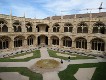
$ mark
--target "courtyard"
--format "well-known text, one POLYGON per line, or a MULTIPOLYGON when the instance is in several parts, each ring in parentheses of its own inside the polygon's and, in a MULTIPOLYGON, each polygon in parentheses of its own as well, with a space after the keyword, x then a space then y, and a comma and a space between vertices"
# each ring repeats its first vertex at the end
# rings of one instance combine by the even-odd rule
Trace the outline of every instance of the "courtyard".
POLYGON ((0 80, 106 80, 106 4, 106 0, 91 0, 93 1, 85 0, 67 0, 69 1, 63 0, 0 0, 0 80))
POLYGON ((19 53, 9 57, 1 58, 0 61, 0 79, 3 80, 105 80, 106 78, 106 74, 105 76, 106 71, 105 66, 106 68, 106 58, 97 57, 89 55, 79 54, 75 52, 64 52, 66 51, 61 52, 57 50, 45 47, 42 47, 35 50, 26 52, 19 53), (41 60, 45 62, 39 62, 40 66, 41 67, 36 66, 37 62, 41 61, 41 60), (61 64, 61 59, 64 62, 62 63, 61 64), (70 55, 70 61, 68 58, 70 55), (41 64, 41 63, 43 63, 43 67, 41 64), (54 63, 52 64, 51 64, 52 62, 54 63), (51 61, 52 59, 53 61, 51 61), (46 60, 48 61, 45 61, 46 60), (50 59, 50 62, 49 61, 50 59), (33 67, 34 66, 36 67, 33 67))

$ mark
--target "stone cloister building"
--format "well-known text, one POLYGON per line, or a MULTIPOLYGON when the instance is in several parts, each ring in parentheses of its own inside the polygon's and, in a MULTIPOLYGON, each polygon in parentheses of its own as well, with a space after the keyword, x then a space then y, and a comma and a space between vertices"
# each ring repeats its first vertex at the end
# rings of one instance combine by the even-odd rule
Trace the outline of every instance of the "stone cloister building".
POLYGON ((1 52, 6 51, 10 51, 19 49, 23 49, 33 47, 41 46, 45 46, 63 48, 75 50, 80 50, 90 52, 95 51, 101 53, 99 54, 106 52, 106 12, 103 12, 99 13, 94 13, 80 14, 70 15, 60 16, 56 16, 48 17, 44 19, 33 19, 29 18, 12 16, 11 14, 9 15, 0 14, 0 50, 1 52))

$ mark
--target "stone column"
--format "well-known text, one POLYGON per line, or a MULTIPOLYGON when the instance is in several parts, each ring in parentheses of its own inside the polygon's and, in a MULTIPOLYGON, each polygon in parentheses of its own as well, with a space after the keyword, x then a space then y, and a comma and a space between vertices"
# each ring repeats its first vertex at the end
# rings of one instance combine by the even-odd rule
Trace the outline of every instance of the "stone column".
POLYGON ((36 34, 36 36, 35 43, 37 47, 38 45, 38 36, 36 34))
POLYGON ((72 34, 77 34, 77 24, 76 19, 75 17, 73 24, 72 34))
POLYGON ((21 26, 22 30, 22 32, 27 32, 27 29, 25 25, 25 18, 24 21, 23 21, 21 26))
POLYGON ((72 49, 75 49, 76 47, 76 41, 72 41, 72 49))
POLYGON ((12 12, 10 15, 10 19, 8 25, 9 25, 8 30, 8 32, 14 32, 13 24, 12 17, 12 12))
POLYGON ((92 27, 93 23, 92 25, 90 21, 90 24, 88 28, 88 34, 91 34, 93 30, 93 25, 92 27))
POLYGON ((37 33, 38 32, 38 28, 35 28, 35 32, 37 33))
POLYGON ((36 47, 36 38, 34 36, 33 41, 33 46, 36 47))
POLYGON ((89 42, 87 42, 87 52, 90 52, 91 48, 91 43, 89 42))
POLYGON ((60 27, 61 25, 60 29, 60 33, 63 33, 64 31, 64 26, 61 22, 61 24, 60 27))
POLYGON ((48 33, 52 33, 53 31, 51 27, 50 26, 48 33))
POLYGON ((73 27, 72 32, 72 34, 77 34, 77 28, 76 23, 73 27))
POLYGON ((27 48, 28 47, 27 43, 27 39, 26 37, 23 41, 23 48, 27 48))
POLYGON ((10 42, 9 45, 9 49, 12 50, 14 49, 14 38, 12 37, 10 42))
POLYGON ((50 28, 48 28, 48 33, 50 33, 50 28))
POLYGON ((33 24, 32 27, 32 32, 36 32, 36 24, 33 24))
POLYGON ((51 41, 49 37, 48 38, 48 44, 49 48, 51 45, 51 41))
POLYGON ((60 38, 59 40, 59 48, 62 48, 63 44, 63 42, 60 38))
POLYGON ((12 20, 10 20, 8 30, 8 32, 14 32, 14 29, 12 23, 13 25, 12 20))
POLYGON ((48 32, 50 33, 54 31, 51 29, 53 29, 52 24, 53 23, 49 22, 49 31, 48 32))

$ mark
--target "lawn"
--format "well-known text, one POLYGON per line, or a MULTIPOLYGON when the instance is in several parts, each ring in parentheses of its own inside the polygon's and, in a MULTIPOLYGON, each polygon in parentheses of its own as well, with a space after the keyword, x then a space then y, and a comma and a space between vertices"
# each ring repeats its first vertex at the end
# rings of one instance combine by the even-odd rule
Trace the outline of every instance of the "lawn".
POLYGON ((94 73, 94 74, 91 80, 106 80, 106 63, 91 63, 87 64, 78 64, 68 65, 68 66, 64 71, 60 71, 58 74, 60 78, 60 80, 76 80, 76 79, 73 75, 77 72, 79 68, 86 68, 97 67, 95 72, 94 73))
POLYGON ((40 50, 36 50, 29 53, 21 53, 16 55, 15 55, 11 57, 5 58, 0 58, 0 62, 25 62, 35 58, 40 58, 41 57, 40 50), (21 56, 28 54, 30 54, 30 53, 34 53, 32 57, 28 57, 23 59, 9 59, 11 58, 21 56))
POLYGON ((24 67, 0 67, 0 72, 18 72, 22 75, 29 77, 29 80, 43 80, 43 78, 41 74, 30 71, 28 68, 24 67))
MULTIPOLYGON (((77 56, 75 57, 71 57, 71 60, 80 59, 96 59, 94 57, 82 56, 77 54, 65 53, 64 52, 61 54, 66 54, 74 56, 77 56)), ((51 57, 58 58, 66 60, 69 59, 67 57, 59 56, 55 53, 59 53, 61 52, 50 50, 48 50, 49 56, 51 57)))

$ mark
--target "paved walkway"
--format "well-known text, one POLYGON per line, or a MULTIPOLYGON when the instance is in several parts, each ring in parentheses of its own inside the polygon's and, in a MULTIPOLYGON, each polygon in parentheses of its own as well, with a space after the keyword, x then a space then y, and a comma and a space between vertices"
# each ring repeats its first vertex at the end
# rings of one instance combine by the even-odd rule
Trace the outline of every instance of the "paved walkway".
POLYGON ((41 75, 43 75, 43 80, 60 80, 59 76, 58 78, 58 73, 54 71, 55 72, 47 72, 41 75))
MULTIPOLYGON (((43 80, 60 80, 58 76, 58 72, 63 70, 67 68, 67 65, 72 64, 76 64, 91 63, 106 62, 106 59, 98 58, 96 59, 84 59, 80 60, 82 59, 78 60, 70 60, 70 62, 66 61, 68 60, 63 60, 63 64, 61 64, 58 70, 56 70, 49 72, 45 72, 41 75, 43 75, 43 80)), ((41 58, 36 58, 31 60, 27 62, 0 62, 0 67, 25 67, 32 68, 30 67, 38 61, 38 60, 43 59, 54 59, 60 62, 60 60, 61 59, 57 58, 50 57, 47 51, 47 48, 43 47, 44 48, 40 48, 41 56, 41 58)))
POLYGON ((50 58, 49 54, 48 53, 47 48, 43 47, 44 48, 40 48, 41 56, 42 59, 50 58))
POLYGON ((17 72, 1 72, 0 74, 0 78, 2 78, 2 80, 29 80, 29 77, 22 75, 17 72))
POLYGON ((91 80, 92 77, 96 69, 96 67, 91 67, 93 68, 79 68, 78 70, 74 75, 77 80, 91 80), (82 73, 83 73, 83 74, 82 75, 82 73))

